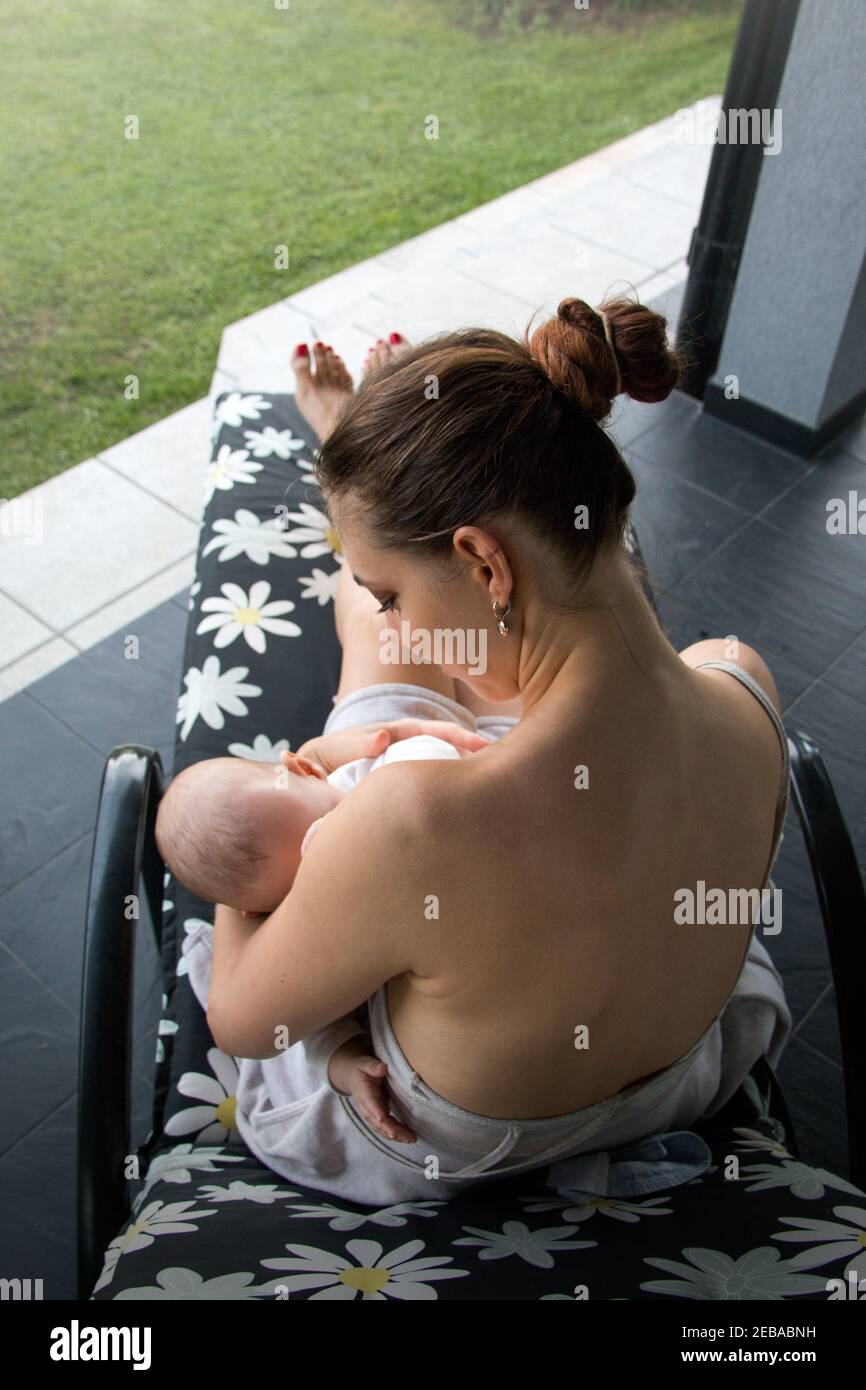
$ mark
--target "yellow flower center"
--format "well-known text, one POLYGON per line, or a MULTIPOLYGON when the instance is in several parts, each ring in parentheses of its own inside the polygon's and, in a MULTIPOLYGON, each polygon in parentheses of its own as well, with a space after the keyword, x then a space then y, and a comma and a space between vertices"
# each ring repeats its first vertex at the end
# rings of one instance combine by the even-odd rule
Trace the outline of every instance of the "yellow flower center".
POLYGON ((224 1099, 217 1107, 215 1113, 215 1119, 228 1131, 235 1131, 237 1127, 236 1122, 236 1099, 233 1095, 224 1099))
POLYGON ((389 1281, 388 1271, 384 1268, 358 1267, 343 1272, 340 1276, 340 1282, 363 1293, 370 1293, 379 1292, 389 1281))
POLYGON ((224 462, 223 462, 212 465, 212 475, 216 478, 218 478, 225 475, 227 471, 227 464, 224 462))
POLYGON ((235 609, 232 615, 234 621, 242 626, 251 625, 257 625, 261 622, 262 614, 260 610, 256 608, 246 607, 235 609))
POLYGON ((324 539, 328 542, 335 554, 342 554, 342 547, 336 532, 332 527, 327 527, 324 532, 324 539))
POLYGON ((866 1230, 862 1230, 857 1237, 857 1242, 861 1247, 866 1248, 866 1230))
POLYGON ((143 1231, 147 1230, 147 1222, 140 1218, 128 1228, 122 1239, 121 1250, 124 1254, 135 1238, 143 1231))

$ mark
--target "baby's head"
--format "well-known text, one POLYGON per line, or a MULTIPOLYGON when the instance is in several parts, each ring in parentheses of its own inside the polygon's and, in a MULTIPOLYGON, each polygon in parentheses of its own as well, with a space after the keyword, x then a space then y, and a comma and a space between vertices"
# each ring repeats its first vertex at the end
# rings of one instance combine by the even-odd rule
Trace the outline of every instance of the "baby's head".
POLYGON ((282 763, 258 762, 226 757, 201 761, 180 772, 172 781, 158 808, 156 838, 159 851, 174 876, 199 898, 255 913, 273 911, 291 889, 301 858, 302 843, 311 825, 335 806, 344 794, 329 784, 320 768, 308 760, 288 753, 282 763))

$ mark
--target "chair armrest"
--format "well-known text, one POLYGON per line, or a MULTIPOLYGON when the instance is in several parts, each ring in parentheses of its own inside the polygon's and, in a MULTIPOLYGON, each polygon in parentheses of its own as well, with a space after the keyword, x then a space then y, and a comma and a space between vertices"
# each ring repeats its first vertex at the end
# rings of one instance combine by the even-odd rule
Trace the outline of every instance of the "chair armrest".
POLYGON ((866 894, 851 839, 820 751, 808 735, 793 731, 787 735, 791 759, 792 794, 808 852, 827 941, 836 996, 845 1083, 851 1179, 857 1186, 866 1187, 866 1050, 862 1041, 861 1018, 863 981, 866 976, 866 894))
POLYGON ((130 1147, 130 1102, 134 935, 143 885, 159 944, 161 932, 162 862, 155 847, 154 820, 163 788, 162 760, 154 750, 132 745, 115 748, 107 759, 102 782, 91 863, 86 914, 79 1045, 77 1215, 78 1223, 78 1298, 87 1300, 100 1273, 105 1248, 119 1231, 129 1211, 129 1182, 123 1169, 130 1147))

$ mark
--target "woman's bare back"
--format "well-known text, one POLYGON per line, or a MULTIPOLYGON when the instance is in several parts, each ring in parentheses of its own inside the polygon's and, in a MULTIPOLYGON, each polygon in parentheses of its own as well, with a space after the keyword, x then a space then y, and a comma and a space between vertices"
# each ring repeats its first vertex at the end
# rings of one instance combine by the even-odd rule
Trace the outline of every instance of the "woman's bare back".
POLYGON ((387 998, 393 1030, 410 1063, 428 1085, 454 1103, 479 1114, 522 1119, 564 1113, 593 1103, 673 1063, 693 1045, 722 1008, 739 974, 752 928, 748 925, 681 924, 674 919, 675 893, 704 881, 708 888, 761 889, 767 871, 781 772, 779 738, 764 708, 733 676, 717 670, 694 671, 684 662, 681 679, 665 677, 652 692, 624 686, 581 714, 526 723, 495 747, 460 763, 414 764, 413 777, 424 806, 430 853, 403 857, 396 846, 390 867, 405 877, 406 902, 425 902, 414 970, 389 981, 387 998))

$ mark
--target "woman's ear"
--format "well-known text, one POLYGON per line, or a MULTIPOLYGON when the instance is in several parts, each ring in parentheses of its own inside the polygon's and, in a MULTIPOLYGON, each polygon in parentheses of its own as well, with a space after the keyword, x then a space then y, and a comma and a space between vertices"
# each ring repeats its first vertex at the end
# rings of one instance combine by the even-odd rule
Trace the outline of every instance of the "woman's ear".
POLYGON ((455 531, 452 543, 459 560, 470 565, 474 572, 473 576, 485 588, 485 596, 490 603, 496 600, 503 604, 507 603, 512 593, 514 582, 510 565, 498 540, 487 530, 474 526, 462 526, 455 531))

